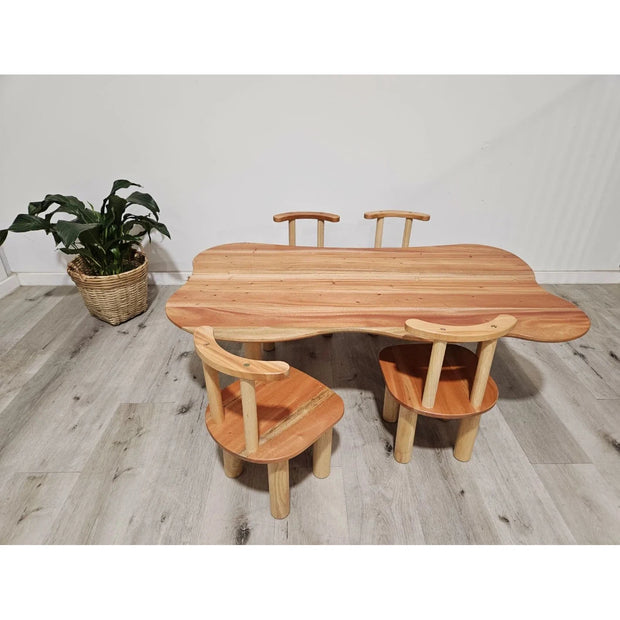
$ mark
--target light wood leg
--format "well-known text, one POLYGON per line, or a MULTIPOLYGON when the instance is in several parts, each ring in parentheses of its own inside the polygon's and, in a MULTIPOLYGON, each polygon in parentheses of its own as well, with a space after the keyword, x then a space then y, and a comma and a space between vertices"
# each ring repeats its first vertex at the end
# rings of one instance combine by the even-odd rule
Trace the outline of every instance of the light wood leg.
POLYGON ((330 472, 332 445, 332 429, 330 428, 322 434, 319 438, 313 445, 313 473, 318 478, 325 478, 329 476, 330 472))
POLYGON ((268 475, 270 502, 271 513, 274 518, 281 519, 287 517, 290 511, 289 474, 289 464, 288 460, 268 464, 268 475))
POLYGON ((275 348, 275 343, 273 342, 266 342, 262 344, 263 350, 263 351, 268 352, 273 351, 275 348))
POLYGON ((249 359, 262 360, 262 346, 260 342, 245 342, 244 345, 244 356, 249 359))
POLYGON ((401 405, 399 410, 395 444, 394 455, 396 461, 404 464, 409 462, 411 458, 413 444, 417 419, 417 414, 401 405))
POLYGON ((382 416, 385 421, 392 423, 397 421, 398 417, 399 403, 393 396, 386 386, 384 394, 384 400, 382 416))
POLYGON ((232 478, 236 478, 242 473, 243 469, 243 462, 240 458, 232 454, 223 449, 223 455, 224 471, 227 477, 232 478))
POLYGON ((457 436, 453 453, 456 459, 465 462, 470 460, 477 434, 482 413, 474 416, 470 416, 462 419, 459 425, 457 436))

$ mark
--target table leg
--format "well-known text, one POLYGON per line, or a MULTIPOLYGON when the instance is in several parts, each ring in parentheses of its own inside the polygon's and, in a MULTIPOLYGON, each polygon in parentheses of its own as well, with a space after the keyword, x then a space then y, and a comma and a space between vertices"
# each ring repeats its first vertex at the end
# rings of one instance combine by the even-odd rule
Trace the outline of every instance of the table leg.
POLYGON ((262 360, 262 344, 259 342, 245 342, 244 345, 244 356, 249 359, 262 360))

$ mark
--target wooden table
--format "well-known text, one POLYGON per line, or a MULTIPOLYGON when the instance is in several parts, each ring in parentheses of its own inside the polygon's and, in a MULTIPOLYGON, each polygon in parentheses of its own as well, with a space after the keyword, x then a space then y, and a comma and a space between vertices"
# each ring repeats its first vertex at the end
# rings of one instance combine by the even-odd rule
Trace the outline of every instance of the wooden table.
POLYGON ((486 322, 499 314, 511 314, 519 320, 508 336, 543 342, 562 342, 580 337, 588 331, 590 321, 584 312, 571 303, 546 291, 537 284, 532 269, 517 256, 501 249, 483 245, 451 245, 414 248, 316 248, 246 243, 234 243, 205 250, 194 258, 193 272, 186 284, 173 294, 166 305, 166 314, 175 325, 190 332, 201 325, 210 325, 219 339, 250 343, 257 342, 293 340, 319 334, 346 331, 375 333, 411 340, 403 327, 407 319, 416 318, 434 322, 461 325, 486 322))
POLYGON ((532 269, 517 256, 501 249, 480 245, 455 245, 409 248, 314 248, 245 243, 234 243, 205 250, 194 258, 192 277, 167 301, 166 314, 174 324, 190 332, 200 325, 211 325, 218 339, 250 343, 291 340, 326 333, 349 331, 375 333, 411 340, 404 328, 405 320, 412 318, 457 325, 486 322, 501 313, 514 315, 519 321, 507 336, 543 342, 560 342, 575 339, 586 333, 590 325, 587 315, 573 304, 546 291, 537 284, 532 269))

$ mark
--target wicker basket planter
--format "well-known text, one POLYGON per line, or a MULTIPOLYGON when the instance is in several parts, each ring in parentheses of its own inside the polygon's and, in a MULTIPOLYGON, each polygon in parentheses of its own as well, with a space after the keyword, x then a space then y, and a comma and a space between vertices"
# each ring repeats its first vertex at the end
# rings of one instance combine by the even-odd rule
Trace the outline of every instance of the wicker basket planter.
POLYGON ((90 275, 84 261, 79 256, 68 264, 67 271, 80 292, 87 308, 92 315, 112 325, 117 325, 130 319, 144 312, 147 308, 147 288, 148 260, 144 254, 136 252, 133 259, 136 265, 134 269, 117 275, 103 276, 90 275))

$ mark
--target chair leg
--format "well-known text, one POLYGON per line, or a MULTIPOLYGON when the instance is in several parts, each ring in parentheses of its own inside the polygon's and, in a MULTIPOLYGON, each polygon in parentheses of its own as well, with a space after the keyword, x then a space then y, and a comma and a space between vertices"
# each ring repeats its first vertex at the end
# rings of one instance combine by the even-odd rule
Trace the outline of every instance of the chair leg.
POLYGON ((236 478, 242 473, 243 469, 243 460, 229 452, 223 449, 223 455, 224 471, 227 477, 232 478, 236 478))
POLYGON ((456 459, 465 462, 470 460, 473 450, 482 414, 471 416, 462 419, 459 425, 457 436, 453 453, 456 459))
POLYGON ((417 414, 401 405, 399 410, 394 452, 394 457, 397 462, 405 464, 409 462, 411 458, 417 418, 417 414))
POLYGON ((275 350, 275 343, 273 342, 266 342, 262 344, 263 351, 268 352, 275 350))
POLYGON ((270 502, 271 513, 274 518, 281 519, 287 517, 290 511, 289 474, 289 460, 285 460, 274 463, 268 463, 268 475, 270 502))
POLYGON ((385 421, 392 423, 397 421, 398 417, 399 403, 392 395, 386 386, 384 394, 384 400, 382 416, 385 421))
POLYGON ((314 444, 313 447, 313 473, 318 478, 325 478, 329 476, 330 472, 332 445, 332 427, 322 434, 314 444))

